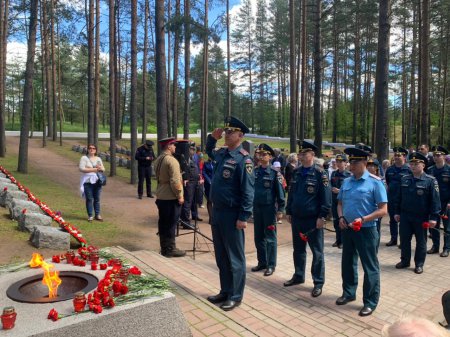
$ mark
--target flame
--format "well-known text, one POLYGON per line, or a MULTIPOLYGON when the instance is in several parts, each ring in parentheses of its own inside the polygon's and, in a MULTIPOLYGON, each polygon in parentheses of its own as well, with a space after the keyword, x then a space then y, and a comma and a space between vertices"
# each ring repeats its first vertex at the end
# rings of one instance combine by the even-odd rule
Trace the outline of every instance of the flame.
POLYGON ((57 290, 62 281, 59 277, 59 272, 55 270, 51 270, 54 268, 53 264, 49 264, 44 260, 42 255, 38 253, 33 253, 32 258, 29 263, 30 267, 33 268, 41 267, 44 271, 44 275, 42 283, 48 287, 49 291, 49 298, 57 297, 57 290))

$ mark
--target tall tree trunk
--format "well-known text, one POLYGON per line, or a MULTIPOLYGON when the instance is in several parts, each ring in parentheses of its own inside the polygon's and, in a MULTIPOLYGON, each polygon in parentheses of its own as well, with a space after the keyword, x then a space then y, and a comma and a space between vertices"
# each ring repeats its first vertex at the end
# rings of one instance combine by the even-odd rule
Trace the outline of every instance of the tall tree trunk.
POLYGON ((307 93, 306 90, 307 84, 306 80, 307 64, 306 65, 307 59, 307 55, 306 46, 307 42, 306 35, 307 37, 306 30, 306 18, 307 4, 307 0, 302 0, 302 18, 301 22, 302 26, 301 51, 302 62, 301 69, 301 92, 300 105, 299 130, 300 128, 299 136, 300 140, 305 138, 306 120, 306 97, 307 93))
POLYGON ((44 34, 43 36, 44 48, 44 59, 46 78, 45 84, 46 88, 46 104, 47 122, 48 126, 47 135, 48 137, 53 138, 53 133, 56 128, 53 124, 52 111, 52 101, 51 97, 52 93, 51 79, 50 64, 50 53, 48 40, 48 36, 49 30, 47 18, 48 9, 47 0, 41 0, 42 22, 44 34))
POLYGON ((55 36, 54 38, 55 32, 55 11, 54 4, 55 0, 51 0, 51 41, 52 75, 52 94, 53 102, 52 106, 53 110, 52 118, 52 122, 54 130, 52 140, 55 141, 57 140, 57 134, 56 130, 57 120, 57 92, 56 94, 57 88, 57 84, 56 77, 57 79, 56 71, 55 48, 55 36))
POLYGON ((109 112, 110 134, 110 176, 116 176, 116 149, 115 120, 116 111, 115 88, 116 82, 115 77, 116 73, 115 66, 116 65, 115 56, 116 52, 115 51, 116 46, 115 35, 115 0, 109 0, 109 112))
POLYGON ((178 129, 178 99, 177 95, 178 83, 178 76, 179 68, 178 64, 179 60, 180 38, 180 28, 179 24, 181 15, 180 6, 180 0, 176 0, 175 7, 175 15, 177 24, 175 28, 174 45, 173 75, 172 100, 172 125, 173 131, 172 133, 176 138, 178 134, 177 127, 178 129))
POLYGON ((142 143, 145 143, 147 134, 147 74, 148 50, 148 23, 150 14, 149 11, 149 0, 145 0, 145 4, 144 33, 144 47, 143 54, 142 77, 142 133, 142 137, 141 139, 142 143))
POLYGON ((209 48, 208 20, 208 0, 205 0, 204 5, 205 16, 204 19, 203 56, 203 82, 202 103, 201 126, 201 148, 204 149, 206 144, 206 138, 208 126, 208 120, 207 122, 208 112, 208 76, 209 48))
POLYGON ((183 133, 184 139, 188 139, 189 135, 189 128, 190 106, 190 57, 191 27, 190 22, 191 18, 190 13, 190 0, 184 0, 184 7, 185 29, 185 81, 184 104, 184 128, 183 133))
POLYGON ((94 144, 94 100, 95 96, 94 89, 94 59, 95 55, 94 44, 94 0, 89 0, 88 25, 88 70, 87 68, 88 76, 88 82, 87 86, 88 94, 87 129, 88 129, 87 136, 87 140, 88 144, 94 144))
POLYGON ((421 75, 420 79, 421 85, 420 97, 421 111, 421 143, 430 144, 429 123, 429 90, 430 64, 429 45, 430 41, 429 37, 430 33, 429 8, 429 0, 422 0, 422 18, 421 45, 420 57, 421 63, 421 75))
POLYGON ((119 140, 121 136, 120 130, 121 128, 121 81, 121 37, 120 33, 121 29, 120 22, 120 16, 119 7, 117 2, 115 7, 116 13, 115 36, 116 45, 114 49, 115 53, 114 55, 115 65, 115 127, 115 134, 116 140, 119 140))
MULTIPOLYGON (((171 73, 171 61, 172 57, 171 53, 172 39, 171 31, 169 28, 167 31, 167 41, 168 45, 167 50, 167 74, 166 91, 166 96, 167 104, 166 104, 168 123, 169 127, 168 128, 168 136, 174 136, 176 139, 176 135, 172 135, 172 128, 170 127, 171 123, 172 114, 171 107, 170 84, 171 83, 170 79, 171 73)), ((172 4, 171 0, 167 0, 167 22, 171 22, 172 18, 172 4)))
MULTIPOLYGON (((401 114, 402 126, 401 130, 402 134, 401 143, 404 148, 407 144, 407 136, 406 138, 407 122, 406 106, 407 102, 407 80, 406 57, 406 41, 407 37, 406 30, 407 32, 406 21, 406 14, 404 14, 402 20, 403 37, 402 44, 402 81, 401 90, 402 94, 401 95, 402 99, 401 106, 401 114)), ((403 0, 403 4, 407 9, 407 0, 403 0)), ((394 126, 395 129, 395 123, 394 126)))
POLYGON ((289 37, 290 49, 289 53, 290 75, 290 125, 289 129, 290 137, 290 152, 295 152, 296 150, 297 136, 295 119, 296 121, 296 82, 295 59, 295 11, 294 0, 289 0, 289 37))
POLYGON ((319 150, 317 154, 318 156, 322 156, 322 134, 321 111, 321 79, 322 71, 321 67, 322 61, 321 36, 321 22, 322 4, 322 0, 316 0, 316 6, 314 16, 314 108, 314 130, 315 132, 314 143, 318 148, 319 150))
POLYGON ((375 90, 376 96, 376 104, 375 149, 379 160, 387 159, 389 154, 389 135, 388 112, 388 93, 389 59, 390 22, 390 0, 380 0, 379 5, 379 20, 378 43, 376 78, 375 90))
POLYGON ((438 142, 445 145, 445 136, 449 136, 445 132, 445 127, 448 123, 448 113, 446 119, 446 102, 450 99, 446 96, 448 95, 447 91, 448 85, 448 64, 449 60, 450 30, 450 20, 447 20, 446 34, 445 43, 443 66, 443 74, 442 95, 441 99, 442 99, 441 107, 440 122, 440 128, 439 133, 438 142))
POLYGON ((359 129, 357 125, 358 115, 360 111, 360 97, 361 75, 361 59, 360 52, 361 54, 360 39, 360 0, 356 0, 355 27, 355 33, 354 61, 354 76, 353 99, 353 122, 352 143, 355 144, 356 142, 357 134, 359 133, 359 129))
MULTIPOLYGON (((42 100, 41 98, 42 131, 43 129, 42 136, 42 147, 46 147, 46 135, 45 131, 46 127, 46 92, 45 88, 46 88, 45 84, 47 80, 46 77, 45 64, 45 60, 44 53, 46 52, 44 47, 43 40, 45 38, 44 29, 42 22, 42 8, 41 6, 40 16, 40 20, 41 48, 41 55, 40 59, 41 63, 41 73, 42 79, 41 92, 42 100)), ((42 0, 41 2, 40 1, 42 7, 42 0)))
POLYGON ((417 15, 418 8, 418 4, 413 4, 413 22, 412 20, 413 28, 413 34, 411 52, 410 63, 410 95, 408 113, 409 117, 408 122, 407 141, 409 145, 413 144, 415 139, 416 143, 418 138, 417 136, 416 129, 414 126, 416 106, 416 77, 415 73, 417 56, 417 50, 416 46, 417 42, 417 25, 415 24, 417 15))
MULTIPOLYGON (((131 0, 131 73, 130 96, 130 121, 131 143, 131 154, 134 155, 137 149, 137 94, 137 27, 137 0, 131 0)), ((137 181, 137 161, 132 159, 131 160, 131 174, 130 183, 134 185, 137 181)))
POLYGON ((232 104, 231 77, 231 66, 230 45, 230 25, 229 4, 229 0, 226 0, 226 19, 227 41, 227 108, 226 115, 229 116, 231 115, 232 108, 232 104))
POLYGON ((158 140, 165 138, 168 134, 167 113, 167 98, 165 93, 166 87, 166 71, 165 48, 164 9, 164 0, 155 0, 155 28, 156 50, 155 60, 156 76, 156 97, 157 119, 157 130, 158 140))
POLYGON ((95 21, 96 19, 95 28, 95 66, 94 89, 95 93, 94 102, 94 111, 93 138, 94 144, 98 144, 99 122, 100 95, 100 0, 96 0, 95 9, 95 21))
POLYGON ((337 142, 338 121, 337 116, 337 109, 339 97, 338 78, 338 69, 339 53, 338 36, 337 13, 337 7, 339 2, 338 0, 333 3, 333 51, 334 49, 333 56, 333 80, 332 78, 334 88, 333 93, 333 120, 332 141, 337 142))
POLYGON ((0 157, 4 157, 6 153, 5 123, 5 103, 6 81, 6 68, 7 46, 8 26, 9 0, 0 0, 0 67, 0 157))
POLYGON ((37 20, 38 4, 38 0, 31 0, 30 5, 30 13, 29 32, 28 41, 27 58, 25 76, 25 81, 23 99, 23 103, 21 123, 20 142, 19 146, 18 167, 18 171, 22 173, 28 173, 28 138, 30 126, 30 116, 32 101, 33 82, 34 74, 34 62, 36 43, 37 20))

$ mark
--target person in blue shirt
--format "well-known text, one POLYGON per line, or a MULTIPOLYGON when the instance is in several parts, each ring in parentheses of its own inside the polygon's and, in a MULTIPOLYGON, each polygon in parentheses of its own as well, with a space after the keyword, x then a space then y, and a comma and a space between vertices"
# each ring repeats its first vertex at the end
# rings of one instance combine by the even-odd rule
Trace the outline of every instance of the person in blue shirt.
POLYGON ((304 283, 305 279, 306 257, 306 243, 308 243, 313 255, 311 271, 314 287, 311 293, 313 297, 321 296, 325 278, 324 240, 323 231, 325 219, 329 212, 331 207, 331 189, 329 184, 328 173, 318 166, 314 164, 315 153, 319 149, 313 144, 307 141, 303 141, 299 143, 299 157, 301 166, 294 171, 291 181, 291 187, 289 192, 286 210, 287 218, 288 222, 291 223, 293 243, 294 250, 293 255, 295 271, 291 279, 283 283, 286 287, 304 283))
POLYGON ((442 220, 444 231, 444 241, 443 250, 440 256, 443 257, 448 257, 450 250, 450 229, 449 220, 450 198, 450 165, 445 163, 445 157, 448 153, 447 149, 438 145, 433 150, 434 165, 428 168, 427 173, 435 177, 438 183, 441 205, 441 215, 436 224, 436 230, 431 230, 433 245, 431 249, 426 252, 430 254, 438 253, 440 245, 440 231, 438 230, 440 226, 440 220, 442 220))
POLYGON ((335 247, 342 248, 342 236, 341 231, 339 225, 339 219, 337 213, 337 206, 338 202, 337 197, 344 180, 352 174, 346 169, 347 160, 347 156, 344 154, 337 154, 335 158, 336 166, 337 169, 331 173, 331 180, 330 178, 332 197, 332 209, 333 223, 335 230, 336 236, 336 240, 332 246, 335 247))
POLYGON ((254 239, 257 252, 258 265, 250 269, 255 272, 265 269, 264 276, 271 276, 275 270, 277 255, 277 220, 281 220, 285 206, 285 198, 283 186, 283 177, 280 172, 271 167, 270 163, 272 158, 275 154, 274 150, 267 144, 260 144, 258 147, 259 160, 260 166, 255 169, 255 192, 253 209, 254 225, 254 239))
POLYGON ((405 148, 399 147, 393 147, 394 157, 394 165, 390 166, 386 171, 385 176, 385 181, 387 186, 389 203, 388 204, 388 210, 390 221, 389 220, 391 238, 389 242, 385 246, 396 246, 398 241, 398 222, 395 220, 394 215, 393 201, 395 197, 400 189, 400 183, 403 176, 409 175, 411 171, 409 167, 406 163, 406 157, 408 152, 405 148))
POLYGON ((379 235, 376 226, 376 220, 387 214, 387 197, 386 190, 380 178, 369 173, 366 168, 369 154, 361 149, 353 148, 348 148, 343 151, 349 156, 350 171, 354 175, 344 180, 338 195, 338 207, 339 225, 342 231, 342 240, 343 244, 341 269, 343 293, 336 301, 336 305, 344 305, 356 299, 356 292, 358 284, 358 267, 357 260, 359 255, 364 272, 363 295, 363 307, 359 312, 359 316, 369 316, 376 309, 380 295, 380 269, 377 255, 379 235), (362 227, 357 231, 353 224, 362 223, 362 227))
POLYGON ((245 244, 245 237, 244 230, 247 226, 247 221, 252 212, 254 193, 254 173, 253 162, 248 153, 241 145, 244 134, 249 132, 248 127, 236 117, 228 116, 225 120, 224 128, 218 128, 208 135, 206 145, 206 151, 209 157, 213 160, 214 172, 211 185, 210 196, 213 206, 212 232, 216 263, 219 269, 220 283, 220 293, 206 298, 212 303, 222 303, 221 308, 226 311, 231 310, 240 305, 243 297, 246 275, 245 244), (225 148, 215 149, 217 141, 221 138, 225 131, 225 148))
POLYGON ((397 269, 407 268, 410 266, 411 254, 411 241, 413 234, 416 239, 416 246, 414 259, 415 265, 414 273, 419 274, 423 273, 423 268, 426 256, 427 227, 432 228, 436 226, 440 211, 440 206, 439 186, 437 180, 433 177, 424 173, 427 161, 427 158, 419 152, 409 155, 409 163, 411 168, 412 174, 402 177, 400 190, 394 200, 395 220, 401 223, 400 224, 401 261, 395 265, 397 269), (428 226, 423 225, 428 222, 428 226))

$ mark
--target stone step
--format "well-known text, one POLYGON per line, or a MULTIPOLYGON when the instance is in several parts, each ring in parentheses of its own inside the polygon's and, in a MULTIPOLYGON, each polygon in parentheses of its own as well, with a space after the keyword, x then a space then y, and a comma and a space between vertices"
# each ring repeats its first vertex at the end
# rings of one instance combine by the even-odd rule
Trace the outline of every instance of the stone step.
POLYGON ((201 256, 194 261, 191 257, 167 259, 154 252, 146 251, 128 252, 120 248, 121 252, 146 271, 153 271, 166 277, 177 287, 176 294, 182 298, 180 305, 191 326, 194 335, 209 336, 215 333, 219 335, 262 336, 341 336, 346 335, 379 336, 380 329, 385 323, 375 318, 369 318, 364 321, 360 321, 353 310, 337 310, 330 296, 323 295, 315 299, 311 299, 310 291, 298 293, 298 289, 284 288, 278 278, 270 277, 265 277, 260 273, 247 273, 247 280, 243 304, 231 312, 224 312, 217 306, 210 303, 206 300, 207 296, 218 293, 219 289, 218 271, 213 258, 201 256))

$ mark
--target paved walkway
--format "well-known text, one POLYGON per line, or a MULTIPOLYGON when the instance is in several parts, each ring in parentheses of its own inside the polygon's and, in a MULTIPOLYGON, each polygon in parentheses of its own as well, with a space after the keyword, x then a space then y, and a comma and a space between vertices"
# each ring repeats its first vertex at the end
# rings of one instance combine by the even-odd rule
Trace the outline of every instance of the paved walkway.
MULTIPOLYGON (((396 270, 394 266, 399 260, 399 248, 380 246, 379 257, 382 271, 381 280, 381 299, 378 307, 373 315, 364 318, 357 316, 362 304, 362 283, 363 273, 360 265, 359 286, 356 301, 343 306, 336 306, 335 301, 341 294, 340 259, 341 251, 330 246, 333 241, 333 233, 325 234, 326 280, 323 293, 318 299, 310 296, 313 285, 309 274, 305 284, 286 288, 281 284, 293 274, 292 249, 290 244, 279 245, 278 256, 278 264, 275 274, 270 277, 264 277, 262 273, 251 273, 249 268, 257 262, 255 252, 247 254, 247 280, 243 304, 231 312, 225 312, 207 301, 206 297, 219 291, 218 271, 212 253, 197 253, 195 261, 191 256, 175 259, 167 259, 154 252, 148 251, 129 252, 122 248, 115 248, 118 252, 147 272, 157 272, 172 281, 177 299, 194 336, 379 336, 381 328, 387 323, 393 322, 402 315, 409 314, 428 318, 436 322, 443 320, 441 301, 442 294, 450 288, 450 259, 442 258, 437 255, 427 256, 425 271, 422 275, 416 275, 411 268, 404 270, 396 270)), ((197 249, 206 250, 212 245, 200 237, 197 249)), ((308 253, 308 271, 312 255, 308 253)), ((382 241, 388 241, 385 236, 382 241)))

